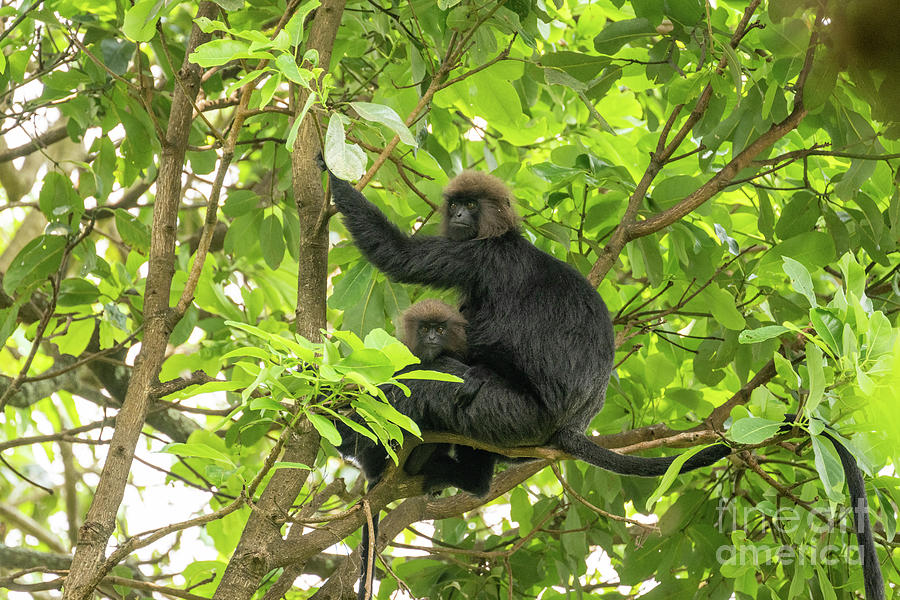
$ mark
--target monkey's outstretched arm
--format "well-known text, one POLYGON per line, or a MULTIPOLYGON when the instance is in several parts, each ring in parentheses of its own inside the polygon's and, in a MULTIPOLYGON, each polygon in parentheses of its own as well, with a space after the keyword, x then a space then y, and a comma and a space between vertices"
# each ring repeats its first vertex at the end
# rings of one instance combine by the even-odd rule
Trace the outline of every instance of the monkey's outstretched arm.
POLYGON ((468 286, 477 282, 471 281, 483 270, 471 268, 474 244, 479 242, 454 242, 443 238, 423 236, 410 237, 402 232, 376 207, 348 182, 339 179, 329 173, 333 200, 356 244, 369 261, 395 281, 406 283, 416 283, 446 288, 468 286))

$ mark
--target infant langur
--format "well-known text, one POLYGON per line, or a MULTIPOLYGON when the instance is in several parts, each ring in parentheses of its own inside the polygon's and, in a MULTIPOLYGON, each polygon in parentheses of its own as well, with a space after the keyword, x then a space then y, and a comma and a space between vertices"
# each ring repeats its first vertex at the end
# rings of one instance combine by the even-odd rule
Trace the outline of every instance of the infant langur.
MULTIPOLYGON (((402 341, 419 360, 421 364, 409 366, 406 370, 428 369, 467 375, 455 398, 447 398, 448 402, 468 401, 467 395, 475 396, 483 383, 461 363, 466 353, 465 320, 457 309, 443 302, 431 299, 418 302, 406 310, 401 317, 402 341)), ((481 496, 487 495, 498 455, 469 447, 444 443, 434 444, 421 444, 413 449, 403 467, 408 474, 424 476, 423 486, 425 491, 432 494, 450 486, 481 496)), ((383 448, 352 432, 345 426, 337 425, 344 441, 338 448, 342 455, 361 467, 370 487, 379 481, 386 466, 387 454, 383 448)), ((357 598, 363 600, 371 598, 374 585, 374 545, 371 541, 377 539, 379 514, 374 513, 371 528, 364 526, 360 548, 360 583, 357 598)))
MULTIPOLYGON (((401 318, 402 340, 421 362, 416 368, 448 371, 442 363, 464 361, 466 353, 465 320, 457 309, 439 300, 429 299, 418 302, 405 311, 401 318)), ((413 449, 403 468, 410 475, 424 475, 424 490, 429 493, 438 493, 441 489, 451 486, 479 496, 485 496, 489 489, 496 457, 489 453, 466 446, 451 444, 423 444, 413 449)), ((475 395, 483 382, 468 371, 456 397, 446 399, 451 402, 470 398, 475 395)))

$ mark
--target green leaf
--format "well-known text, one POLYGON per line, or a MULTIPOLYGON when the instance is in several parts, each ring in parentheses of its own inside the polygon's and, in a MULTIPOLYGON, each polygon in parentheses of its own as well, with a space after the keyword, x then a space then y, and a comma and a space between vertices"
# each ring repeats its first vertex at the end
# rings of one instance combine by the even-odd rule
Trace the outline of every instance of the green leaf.
POLYGON ((310 93, 307 98, 303 108, 294 120, 289 131, 286 141, 286 148, 292 152, 294 148, 294 144, 299 130, 299 127, 310 108, 317 98, 317 93, 310 93))
POLYGON ((545 54, 540 57, 540 62, 543 66, 558 69, 579 81, 587 83, 596 77, 611 61, 606 57, 600 57, 582 53, 569 51, 559 51, 545 54))
POLYGON ((231 458, 218 450, 202 443, 196 442, 190 442, 188 443, 173 443, 165 445, 160 451, 166 453, 177 455, 183 457, 203 458, 228 465, 232 467, 236 467, 231 458))
POLYGON ((350 268, 344 276, 335 284, 334 292, 328 302, 329 306, 344 310, 344 328, 349 329, 363 336, 373 329, 383 326, 384 310, 384 296, 377 290, 375 269, 368 262, 360 261, 350 268))
POLYGON ((736 309, 734 297, 726 291, 721 289, 714 282, 703 290, 698 296, 698 300, 700 300, 712 314, 715 319, 723 326, 729 329, 735 330, 744 329, 746 322, 742 314, 736 309))
POLYGON ((146 42, 151 40, 155 35, 157 23, 161 15, 161 10, 167 5, 161 0, 140 0, 125 13, 122 30, 126 37, 136 42, 146 42))
POLYGON ((4 347, 8 339, 16 329, 18 312, 23 300, 20 299, 16 304, 4 309, 0 309, 0 348, 4 347))
POLYGON ((286 54, 280 54, 275 61, 275 65, 280 72, 289 80, 297 84, 306 89, 311 90, 310 82, 313 78, 313 73, 305 69, 300 69, 296 63, 292 55, 286 54))
POLYGON ((782 334, 791 331, 789 328, 778 325, 766 326, 752 330, 746 330, 741 332, 738 339, 741 344, 751 344, 760 342, 777 337, 782 334))
POLYGON ((87 305, 99 301, 99 289, 92 283, 84 279, 76 278, 70 278, 62 281, 60 285, 60 289, 57 304, 60 306, 67 306, 87 305))
POLYGON ((414 137, 404 122, 396 112, 391 108, 384 105, 365 102, 351 102, 350 104, 361 117, 367 120, 377 122, 386 126, 397 134, 402 142, 411 146, 417 147, 418 145, 414 137))
POLYGON ((277 270, 283 259, 285 248, 283 229, 281 222, 275 214, 270 214, 263 219, 260 225, 259 237, 261 250, 265 261, 270 269, 277 270))
POLYGON ((137 47, 127 40, 107 38, 100 41, 100 46, 103 63, 114 73, 121 76, 125 74, 137 47))
POLYGON ((864 222, 865 226, 870 232, 874 240, 880 240, 884 229, 884 218, 882 214, 874 200, 866 194, 861 192, 854 196, 854 201, 863 212, 865 220, 864 222))
POLYGON ((794 390, 799 388, 801 381, 799 376, 794 369, 790 361, 777 352, 773 355, 776 371, 781 378, 782 378, 789 389, 794 390))
POLYGON ((735 86, 736 90, 735 98, 737 99, 737 103, 740 104, 742 95, 743 75, 740 62, 734 50, 729 43, 722 46, 725 55, 732 81, 735 86))
POLYGON ((801 263, 809 270, 833 263, 835 257, 834 244, 829 235, 821 232, 816 231, 796 235, 783 242, 772 247, 759 264, 758 271, 760 275, 768 273, 779 272, 783 270, 783 257, 790 257, 801 263))
POLYGON ((59 349, 60 353, 76 357, 80 357, 87 347, 96 326, 94 319, 85 319, 83 320, 73 320, 69 322, 66 328, 66 334, 60 337, 55 337, 54 341, 59 349))
POLYGON ((322 437, 329 441, 332 445, 337 446, 341 445, 342 439, 338 431, 334 425, 330 420, 323 416, 309 411, 305 411, 306 416, 322 437))
POLYGON ((844 474, 840 460, 830 442, 818 435, 811 435, 811 439, 814 452, 816 469, 822 482, 828 498, 836 502, 843 500, 844 474))
POLYGON ((50 171, 44 178, 39 198, 39 207, 49 222, 60 221, 76 226, 84 211, 84 204, 81 198, 74 189, 69 178, 56 171, 50 171))
POLYGON ((339 340, 347 344, 352 351, 360 351, 365 350, 367 345, 352 331, 342 330, 337 330, 330 332, 331 337, 339 340))
POLYGON ((328 167, 334 175, 340 179, 351 181, 359 180, 365 172, 367 158, 364 151, 358 146, 354 144, 346 144, 344 126, 340 116, 333 113, 330 118, 325 137, 324 159, 328 167))
POLYGON ((222 209, 226 216, 233 219, 249 212, 256 208, 259 203, 259 197, 253 190, 234 190, 229 192, 222 209))
POLYGON ((675 21, 686 26, 691 26, 696 24, 704 17, 704 3, 697 0, 665 0, 665 13, 675 21))
POLYGON ((804 409, 807 415, 811 417, 815 415, 815 410, 821 401, 823 397, 825 386, 825 378, 823 360, 823 354, 820 348, 811 341, 806 343, 806 349, 807 365, 809 380, 809 392, 804 409))
POLYGON ((544 78, 547 84, 552 85, 562 85, 580 93, 584 93, 587 89, 587 84, 582 82, 560 69, 548 68, 544 70, 544 78))
POLYGON ((429 380, 451 382, 457 382, 461 383, 465 380, 457 376, 443 372, 424 369, 419 369, 396 375, 395 378, 399 380, 403 380, 407 379, 414 380, 429 380))
POLYGON ((353 420, 333 411, 328 411, 334 416, 350 428, 361 435, 375 442, 379 442, 379 438, 368 428, 360 424, 353 420))
POLYGON ((243 4, 244 4, 243 0, 214 0, 215 3, 225 10, 230 11, 236 11, 242 8, 243 4))
POLYGON ((823 106, 830 97, 835 87, 839 70, 838 64, 827 55, 817 56, 803 89, 803 103, 805 108, 811 112, 823 106))
POLYGON ((421 438, 421 433, 417 424, 407 416, 401 413, 388 403, 380 401, 368 396, 360 396, 353 401, 353 405, 390 422, 396 424, 417 436, 421 438))
POLYGON ((273 465, 273 469, 289 468, 296 469, 300 469, 309 471, 313 471, 313 468, 303 463, 287 461, 276 461, 273 465))
POLYGON ((688 175, 676 175, 667 178, 659 182, 652 190, 652 199, 654 207, 658 210, 666 210, 683 200, 690 194, 700 187, 703 182, 700 178, 688 175))
POLYGON ((390 280, 386 280, 383 285, 384 308, 388 317, 395 320, 410 304, 410 300, 407 292, 404 286, 391 282, 390 280))
POLYGON ((379 384, 390 379, 394 372, 393 362, 380 350, 370 348, 356 349, 348 356, 335 363, 334 367, 343 372, 353 371, 362 374, 370 383, 379 384))
POLYGON ((192 386, 165 396, 166 399, 172 401, 199 396, 203 394, 226 391, 234 391, 244 387, 246 382, 235 380, 227 381, 214 381, 192 386))
POLYGON ((645 504, 645 508, 647 512, 653 512, 652 508, 658 499, 662 497, 675 481, 680 472, 682 465, 692 456, 709 446, 697 446, 681 454, 672 462, 663 476, 661 482, 648 498, 645 504))
POLYGON ((266 59, 274 61, 275 57, 271 53, 263 51, 251 51, 249 42, 227 38, 211 40, 199 46, 190 56, 190 61, 204 68, 222 65, 233 60, 244 59, 266 59))
POLYGON ((646 18, 635 18, 637 19, 626 20, 609 23, 594 39, 594 48, 599 54, 614 55, 627 43, 656 34, 655 28, 646 18))
POLYGON ((249 408, 252 410, 273 410, 277 412, 281 412, 286 410, 285 406, 270 397, 253 398, 249 404, 249 408))
POLYGON ((268 362, 271 358, 270 353, 260 348, 252 347, 240 347, 230 351, 222 355, 221 359, 223 362, 228 359, 238 357, 244 357, 255 358, 265 362, 268 362))
POLYGON ((304 29, 304 23, 308 14, 320 6, 321 2, 318 0, 309 0, 294 10, 293 15, 285 26, 285 30, 288 34, 290 38, 290 44, 295 47, 301 43, 304 29))
POLYGON ((58 270, 61 264, 62 258, 66 245, 66 239, 60 236, 48 235, 41 235, 34 239, 23 247, 13 260, 3 279, 3 288, 10 295, 14 294, 18 289, 26 287, 45 279, 58 270))
POLYGON ((811 277, 809 272, 803 264, 787 256, 783 256, 783 268, 786 274, 790 277, 793 288, 802 295, 806 297, 812 307, 818 306, 811 277))
POLYGON ((735 421, 727 433, 728 438, 738 443, 745 444, 758 444, 776 435, 784 423, 760 417, 749 417, 741 419, 735 421))
POLYGON ((782 239, 786 239, 802 233, 808 232, 814 228, 820 212, 816 198, 811 192, 804 190, 794 194, 782 210, 781 214, 775 227, 775 233, 782 239))
POLYGON ((519 524, 520 531, 531 531, 534 512, 534 507, 532 499, 522 486, 517 486, 510 492, 510 515, 511 519, 519 524))
POLYGON ((835 355, 841 354, 842 349, 842 339, 843 323, 830 310, 821 308, 814 308, 810 310, 810 319, 817 333, 824 341, 835 355))
POLYGON ((148 227, 127 211, 123 209, 117 209, 115 214, 116 226, 118 232, 123 241, 130 246, 142 253, 146 253, 150 248, 150 231, 148 227))

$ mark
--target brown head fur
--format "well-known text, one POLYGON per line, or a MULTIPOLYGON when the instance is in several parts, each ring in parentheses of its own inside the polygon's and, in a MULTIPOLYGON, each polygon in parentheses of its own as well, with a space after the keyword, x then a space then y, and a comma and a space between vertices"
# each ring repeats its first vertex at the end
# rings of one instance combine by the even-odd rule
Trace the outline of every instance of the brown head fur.
POLYGON ((460 358, 466 355, 466 341, 465 326, 467 322, 457 309, 442 301, 434 299, 426 299, 415 303, 402 313, 401 318, 402 336, 401 340, 411 351, 416 352, 418 324, 424 322, 447 322, 447 342, 444 352, 456 353, 460 358))
POLYGON ((444 203, 441 210, 442 216, 442 233, 446 235, 447 210, 450 199, 476 200, 480 202, 479 223, 477 238, 481 239, 500 236, 510 230, 517 228, 519 219, 514 207, 512 193, 500 179, 492 175, 478 171, 466 170, 450 180, 443 193, 444 203))

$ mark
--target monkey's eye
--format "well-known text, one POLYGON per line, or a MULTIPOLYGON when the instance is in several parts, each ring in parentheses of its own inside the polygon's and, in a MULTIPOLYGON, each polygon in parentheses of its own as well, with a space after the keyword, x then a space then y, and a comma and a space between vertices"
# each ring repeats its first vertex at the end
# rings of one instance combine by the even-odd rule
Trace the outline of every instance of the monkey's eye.
POLYGON ((468 201, 466 204, 466 208, 471 211, 473 211, 478 207, 478 203, 475 201, 468 201))
POLYGON ((444 327, 439 326, 439 327, 436 328, 436 330, 439 335, 443 335, 445 330, 444 327))

